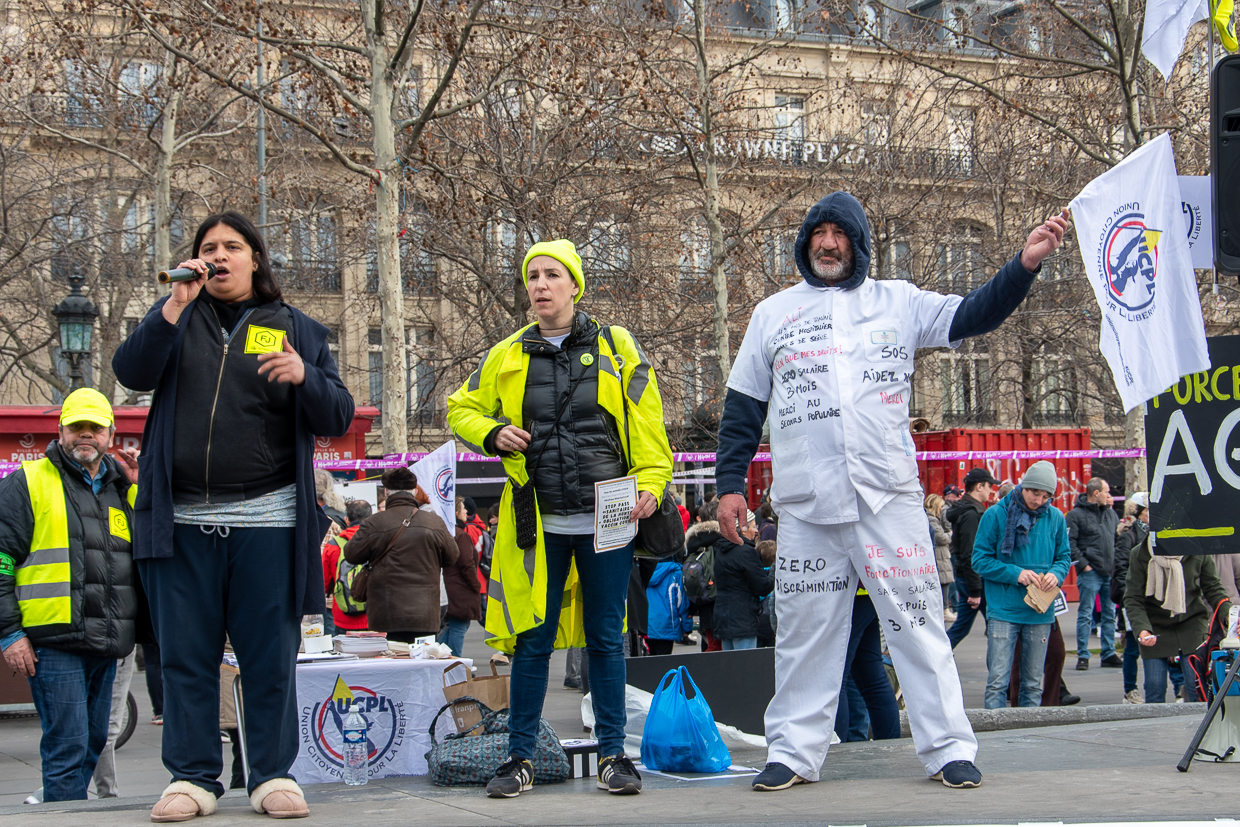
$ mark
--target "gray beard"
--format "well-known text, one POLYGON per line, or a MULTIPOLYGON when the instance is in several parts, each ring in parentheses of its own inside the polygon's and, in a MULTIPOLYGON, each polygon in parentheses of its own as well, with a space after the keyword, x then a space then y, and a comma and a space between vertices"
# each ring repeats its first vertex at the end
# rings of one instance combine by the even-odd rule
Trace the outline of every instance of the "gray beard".
POLYGON ((826 264, 821 264, 818 258, 813 258, 810 262, 811 269, 815 276, 821 280, 830 284, 841 282, 851 278, 855 271, 855 258, 847 261, 831 260, 826 264))
POLYGON ((77 464, 85 466, 95 462, 101 458, 102 454, 95 446, 75 446, 71 448, 61 445, 77 464))

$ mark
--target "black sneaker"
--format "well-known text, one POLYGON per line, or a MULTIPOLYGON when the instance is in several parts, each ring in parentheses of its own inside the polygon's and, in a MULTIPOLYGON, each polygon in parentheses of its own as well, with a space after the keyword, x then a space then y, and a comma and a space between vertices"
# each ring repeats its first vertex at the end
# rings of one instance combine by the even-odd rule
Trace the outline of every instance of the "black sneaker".
POLYGON ((516 797, 522 792, 529 791, 533 787, 534 767, 528 759, 521 759, 514 756, 498 768, 495 775, 488 783, 486 787, 487 796, 495 798, 507 798, 516 797))
POLYGON ((953 788, 975 788, 980 786, 982 781, 982 775, 971 761, 957 760, 948 763, 937 773, 929 779, 940 781, 946 786, 953 788))
POLYGON ((1101 661, 1101 666, 1109 668, 1123 668, 1123 659, 1119 656, 1114 654, 1106 658, 1101 661))
POLYGON ((1070 693, 1061 693, 1059 706, 1063 707, 1070 706, 1077 704, 1081 701, 1081 696, 1070 693))
POLYGON ((784 764, 776 762, 766 763, 764 770, 752 781, 752 788, 757 791, 778 791, 787 789, 796 784, 807 783, 805 779, 796 774, 784 764))
POLYGON ((642 783, 640 776, 633 763, 624 753, 602 758, 599 762, 597 781, 597 787, 613 794, 626 795, 636 794, 641 791, 642 783))
POLYGON ((1089 658, 1079 658, 1076 667, 1076 671, 1088 671, 1089 667, 1089 658))

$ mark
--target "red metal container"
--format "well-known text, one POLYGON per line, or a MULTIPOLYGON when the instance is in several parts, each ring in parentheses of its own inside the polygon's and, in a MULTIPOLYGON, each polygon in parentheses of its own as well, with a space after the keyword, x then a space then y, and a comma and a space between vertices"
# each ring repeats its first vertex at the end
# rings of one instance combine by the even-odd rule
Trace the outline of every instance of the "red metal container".
MULTIPOLYGON (((1090 429, 960 429, 914 433, 913 438, 918 451, 960 452, 981 451, 1031 451, 1086 450, 1090 449, 1090 429)), ((1037 459, 963 459, 922 461, 917 462, 924 492, 941 494, 947 485, 956 485, 963 489, 965 476, 972 467, 983 467, 1002 482, 1018 483, 1025 470, 1037 459)), ((1091 461, 1087 459, 1050 459, 1058 471, 1059 486, 1053 503, 1064 512, 1069 511, 1091 476, 1091 461)))

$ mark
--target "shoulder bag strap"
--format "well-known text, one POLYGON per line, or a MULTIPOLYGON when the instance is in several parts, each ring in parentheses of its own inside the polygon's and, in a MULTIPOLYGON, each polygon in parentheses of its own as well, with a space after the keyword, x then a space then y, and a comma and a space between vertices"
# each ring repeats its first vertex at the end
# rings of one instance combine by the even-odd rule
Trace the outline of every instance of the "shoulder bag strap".
POLYGON ((386 546, 365 565, 373 570, 379 560, 383 558, 393 547, 404 531, 410 524, 412 518, 418 509, 413 506, 408 516, 402 522, 398 530, 386 546))

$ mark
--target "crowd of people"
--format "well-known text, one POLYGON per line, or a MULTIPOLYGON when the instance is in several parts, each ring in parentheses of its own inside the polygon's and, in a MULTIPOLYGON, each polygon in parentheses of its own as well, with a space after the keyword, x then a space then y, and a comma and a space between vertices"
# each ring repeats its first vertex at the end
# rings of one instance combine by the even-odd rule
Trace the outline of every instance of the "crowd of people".
POLYGON ((312 462, 314 437, 341 435, 353 419, 353 401, 338 375, 323 326, 284 301, 262 235, 244 215, 222 212, 201 223, 184 267, 197 275, 174 285, 117 349, 112 368, 125 387, 153 394, 140 461, 131 451, 108 455, 115 431, 110 403, 95 391, 75 391, 63 403, 59 436, 42 459, 0 482, 0 645, 10 666, 28 677, 45 732, 41 747, 46 801, 82 798, 96 766, 105 766, 115 678, 138 642, 152 647, 162 698, 163 760, 173 779, 150 813, 154 822, 182 821, 214 812, 221 784, 219 661, 229 646, 246 677, 247 792, 254 810, 278 818, 307 816, 306 798, 290 773, 297 749, 294 667, 303 617, 321 614, 330 631, 381 631, 393 642, 433 636, 460 656, 470 623, 482 624, 489 645, 511 656, 508 756, 485 787, 488 796, 511 799, 533 788, 535 745, 554 648, 569 650, 566 686, 590 685, 596 723, 599 788, 618 796, 640 793, 642 776, 624 752, 626 657, 666 654, 678 643, 726 653, 775 646, 775 693, 765 713, 768 762, 751 784, 762 793, 816 781, 832 739, 898 738, 902 705, 927 777, 957 790, 983 783, 952 652, 981 616, 987 627, 986 707, 1071 704, 1061 676, 1066 650, 1053 598, 1073 570, 1081 598, 1076 627, 1077 670, 1090 668, 1090 629, 1099 628, 1102 667, 1123 668, 1125 701, 1138 703, 1136 652, 1144 666, 1144 702, 1159 703, 1215 611, 1237 597, 1235 561, 1151 556, 1145 495, 1130 496, 1120 519, 1105 480, 1091 479, 1067 516, 1050 504, 1060 488, 1054 466, 1035 462, 1014 485, 976 467, 940 495, 922 492, 907 419, 914 352, 989 333, 1014 311, 1068 227, 1065 215, 1050 217, 990 281, 963 297, 922 291, 907 281, 870 279, 871 235, 863 207, 853 196, 837 191, 810 208, 793 247, 803 282, 765 299, 754 312, 729 377, 719 433, 716 498, 671 512, 672 459, 656 372, 634 334, 577 308, 588 287, 582 259, 568 239, 541 241, 527 251, 520 272, 535 320, 491 346, 448 402, 448 423, 458 441, 502 461, 507 483, 489 510, 458 497, 453 527, 432 514, 414 473, 403 466, 384 471, 382 503, 342 502, 312 462), (596 484, 623 477, 636 480, 629 521, 680 519, 686 537, 680 551, 658 561, 638 555, 637 540, 610 549, 595 537, 596 484), (769 423, 774 484, 755 515, 746 500, 745 474, 764 431, 769 423), (1117 652, 1116 623, 1129 643, 1117 652))

